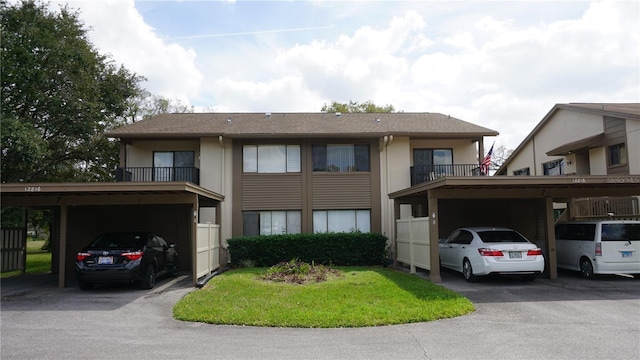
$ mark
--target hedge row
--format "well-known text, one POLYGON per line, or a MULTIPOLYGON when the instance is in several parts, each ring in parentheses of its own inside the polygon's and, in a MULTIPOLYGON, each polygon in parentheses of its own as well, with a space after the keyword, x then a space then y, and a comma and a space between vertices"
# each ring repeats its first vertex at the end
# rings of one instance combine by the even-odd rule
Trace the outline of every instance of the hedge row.
POLYGON ((385 249, 387 242, 387 237, 381 234, 352 232, 347 233, 295 234, 259 236, 245 236, 228 239, 229 252, 232 265, 237 266, 245 263, 249 263, 259 267, 270 267, 280 262, 295 259, 310 263, 314 262, 318 264, 330 264, 338 266, 351 266, 382 265, 385 257, 385 249))

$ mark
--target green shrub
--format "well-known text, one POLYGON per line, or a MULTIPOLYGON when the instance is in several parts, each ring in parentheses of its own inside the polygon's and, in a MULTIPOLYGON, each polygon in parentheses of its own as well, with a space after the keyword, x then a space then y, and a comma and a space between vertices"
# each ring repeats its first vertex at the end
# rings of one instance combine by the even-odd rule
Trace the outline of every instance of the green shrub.
POLYGON ((307 263, 328 264, 339 266, 357 266, 382 265, 384 261, 387 239, 384 235, 373 233, 352 232, 347 233, 293 234, 272 235, 266 236, 236 237, 227 240, 232 265, 238 266, 249 261, 259 267, 268 267, 294 258, 307 263))

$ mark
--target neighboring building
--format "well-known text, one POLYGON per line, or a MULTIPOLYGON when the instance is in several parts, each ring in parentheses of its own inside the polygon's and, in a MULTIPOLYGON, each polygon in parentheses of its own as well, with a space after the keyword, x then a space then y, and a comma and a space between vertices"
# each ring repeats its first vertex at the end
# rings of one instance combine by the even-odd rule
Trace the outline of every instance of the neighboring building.
MULTIPOLYGON (((640 175, 640 103, 572 103, 555 105, 551 110, 517 148, 495 175, 520 176, 563 175, 579 176, 584 175, 609 175, 618 177, 626 175, 640 175)), ((567 201, 570 212, 565 213, 565 217, 580 218, 611 216, 623 217, 640 214, 639 197, 619 198, 607 198, 575 198, 567 201)), ((556 205, 562 209, 565 205, 556 205)), ((632 180, 638 179, 634 176, 632 180)))
POLYGON ((551 110, 524 140, 496 173, 496 175, 518 176, 523 175, 562 175, 566 174, 601 175, 619 175, 640 174, 640 103, 625 104, 571 103, 569 104, 557 104, 551 110))
POLYGON ((360 230, 384 233, 392 239, 394 230, 394 206, 387 194, 447 175, 464 176, 480 175, 478 164, 484 152, 484 136, 497 136, 498 132, 445 115, 432 113, 189 113, 185 114, 163 114, 113 130, 107 135, 121 140, 121 158, 117 181, 188 181, 224 196, 218 215, 210 209, 200 209, 199 222, 220 223, 222 239, 243 235, 360 230))

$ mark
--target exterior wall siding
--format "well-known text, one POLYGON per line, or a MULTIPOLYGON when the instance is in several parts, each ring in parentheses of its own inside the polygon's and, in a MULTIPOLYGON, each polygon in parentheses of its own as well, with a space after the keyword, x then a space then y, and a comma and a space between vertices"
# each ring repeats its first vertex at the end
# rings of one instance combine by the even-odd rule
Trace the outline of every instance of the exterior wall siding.
POLYGON ((627 145, 629 162, 629 174, 640 174, 640 120, 626 120, 627 145))
POLYGON ((625 119, 608 117, 604 117, 605 146, 607 147, 607 174, 618 175, 625 174, 629 174, 629 163, 612 166, 609 162, 608 146, 624 143, 626 147, 626 140, 627 136, 626 129, 626 123, 625 119))
POLYGON ((321 209, 367 209, 371 207, 372 203, 372 188, 371 190, 372 177, 370 173, 347 173, 341 174, 321 173, 317 173, 312 175, 312 207, 314 210, 321 209))
POLYGON ((250 210, 300 210, 302 207, 302 183, 300 174, 243 174, 240 184, 242 187, 242 200, 241 204, 243 211, 250 210))

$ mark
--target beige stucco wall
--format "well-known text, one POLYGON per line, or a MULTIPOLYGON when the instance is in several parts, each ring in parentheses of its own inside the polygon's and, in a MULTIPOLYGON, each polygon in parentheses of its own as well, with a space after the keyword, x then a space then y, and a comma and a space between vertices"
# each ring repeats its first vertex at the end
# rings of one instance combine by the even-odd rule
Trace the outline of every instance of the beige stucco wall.
MULTIPOLYGON (((544 125, 533 138, 526 143, 519 153, 515 155, 510 161, 507 171, 507 175, 512 176, 513 171, 528 167, 530 168, 531 175, 543 175, 543 164, 550 161, 564 158, 561 156, 547 156, 547 152, 562 145, 602 133, 604 131, 603 116, 561 109, 556 112, 552 118, 548 119, 544 125)), ((574 158, 566 158, 573 163, 565 169, 567 173, 575 172, 580 170, 572 166, 576 163, 574 158)), ((600 158, 590 160, 593 174, 594 165, 596 169, 601 169, 600 158)), ((604 164, 606 174, 606 161, 604 164)))
POLYGON ((546 152, 562 145, 602 133, 604 130, 603 119, 601 115, 595 115, 561 109, 555 114, 535 136, 535 144, 536 174, 543 175, 543 169, 542 164, 551 161, 564 158, 561 156, 547 156, 546 152))
POLYGON ((126 146, 126 167, 153 167, 153 155, 154 151, 195 151, 195 166, 201 168, 199 159, 200 157, 198 140, 180 141, 165 140, 163 141, 134 141, 126 146))
MULTIPOLYGON (((232 140, 215 137, 201 138, 200 147, 200 185, 226 197, 219 207, 220 215, 221 244, 226 246, 226 240, 232 236, 232 191, 233 181, 232 177, 233 173, 232 160, 232 140)), ((215 213, 214 209, 208 208, 201 208, 199 222, 204 223, 209 222, 216 223, 215 213)))
POLYGON ((394 216, 394 202, 388 196, 389 193, 406 188, 410 186, 410 159, 409 155, 410 151, 410 142, 408 137, 398 137, 387 138, 386 143, 384 138, 380 138, 380 163, 381 189, 380 193, 381 199, 381 232, 386 235, 389 239, 394 239, 395 235, 394 216))
POLYGON ((536 175, 536 169, 534 165, 535 161, 534 154, 534 150, 535 141, 528 141, 524 146, 522 150, 516 155, 513 158, 508 166, 506 175, 513 176, 513 172, 517 170, 523 169, 529 167, 530 171, 530 175, 536 175))
POLYGON ((594 148, 589 150, 589 154, 590 174, 593 175, 606 175, 607 173, 606 151, 604 147, 594 148))
POLYGON ((409 154, 411 160, 411 164, 413 164, 413 149, 418 148, 447 149, 453 149, 453 164, 478 164, 477 146, 476 143, 472 142, 468 139, 459 140, 443 139, 436 140, 416 139, 412 139, 409 154))
POLYGON ((640 121, 636 120, 626 120, 627 142, 628 150, 629 170, 629 174, 640 174, 640 121))
MULTIPOLYGON (((413 163, 413 148, 453 149, 453 164, 478 164, 477 144, 467 139, 456 140, 430 139, 411 139, 407 136, 396 136, 385 141, 385 137, 380 139, 381 197, 381 223, 382 232, 390 239, 394 239, 395 235, 394 216, 394 202, 388 198, 388 194, 411 186, 410 168, 413 163)), ((410 216, 410 206, 401 206, 401 216, 406 217, 410 216)))

